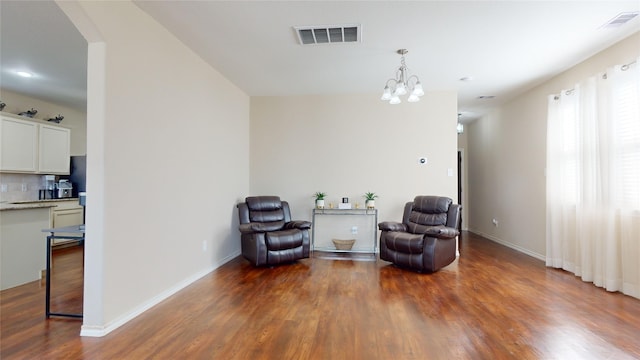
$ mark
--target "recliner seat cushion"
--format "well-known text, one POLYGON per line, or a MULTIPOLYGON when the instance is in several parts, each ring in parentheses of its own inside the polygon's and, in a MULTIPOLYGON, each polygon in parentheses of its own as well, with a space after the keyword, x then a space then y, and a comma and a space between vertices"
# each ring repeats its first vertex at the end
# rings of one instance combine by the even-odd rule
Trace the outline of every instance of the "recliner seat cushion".
POLYGON ((398 252, 409 254, 419 254, 423 252, 424 242, 424 234, 414 234, 403 232, 390 232, 386 234, 385 243, 388 249, 398 252))
POLYGON ((288 229, 290 230, 285 230, 266 233, 266 239, 267 249, 271 251, 276 251, 295 248, 301 246, 303 242, 303 234, 301 230, 295 229, 288 229))

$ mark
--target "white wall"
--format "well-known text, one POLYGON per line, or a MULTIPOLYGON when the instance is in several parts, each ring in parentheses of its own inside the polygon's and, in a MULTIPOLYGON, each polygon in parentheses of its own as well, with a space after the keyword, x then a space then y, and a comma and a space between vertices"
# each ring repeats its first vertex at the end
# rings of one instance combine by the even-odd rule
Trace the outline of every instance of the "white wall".
POLYGON ((456 131, 457 105, 456 92, 428 92, 419 103, 403 103, 395 106, 379 100, 378 94, 277 97, 251 97, 251 180, 250 187, 252 195, 277 195, 290 202, 293 218, 310 219, 314 201, 312 195, 319 190, 328 193, 327 202, 339 203, 342 197, 349 197, 352 203, 359 202, 363 207, 365 192, 372 191, 379 195, 375 205, 379 210, 379 220, 401 220, 404 204, 418 195, 442 195, 457 199, 457 136, 456 131), (419 165, 418 160, 422 156, 429 158, 426 165, 419 165), (453 170, 452 176, 448 176, 448 168, 453 170))
POLYGON ((239 255, 239 234, 237 230, 236 200, 249 192, 249 97, 214 70, 161 26, 130 2, 79 2, 74 5, 62 4, 63 9, 89 40, 88 163, 87 231, 85 281, 84 335, 103 335, 142 311, 233 257, 239 255))
POLYGON ((640 54, 640 33, 636 33, 545 83, 531 90, 465 128, 468 134, 469 198, 468 206, 470 230, 539 258, 543 259, 546 253, 545 244, 545 206, 546 189, 545 184, 547 96, 572 87, 579 81, 613 65, 631 62, 640 54), (490 222, 494 217, 499 221, 497 228, 490 222))
POLYGON ((86 154, 86 113, 85 109, 78 109, 49 102, 4 89, 0 89, 0 99, 7 105, 3 111, 16 114, 33 108, 39 112, 33 118, 43 120, 55 117, 59 115, 65 116, 60 125, 71 129, 70 149, 71 155, 82 155, 86 154))

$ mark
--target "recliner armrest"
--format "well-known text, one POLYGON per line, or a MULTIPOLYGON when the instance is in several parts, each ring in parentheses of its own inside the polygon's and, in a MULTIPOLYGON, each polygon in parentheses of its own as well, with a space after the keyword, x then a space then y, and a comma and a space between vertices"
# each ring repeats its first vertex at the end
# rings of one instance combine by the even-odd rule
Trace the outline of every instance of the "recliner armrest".
POLYGON ((312 223, 308 221, 298 220, 287 222, 284 226, 285 229, 292 229, 294 228, 302 230, 309 229, 311 228, 312 223))
POLYGON ((242 234, 254 233, 259 232, 264 232, 273 231, 273 229, 269 228, 262 223, 259 223, 253 222, 251 223, 241 224, 239 225, 239 229, 242 234))
POLYGON ((449 239, 454 238, 459 235, 459 231, 454 228, 442 226, 434 226, 426 229, 425 233, 427 236, 434 237, 442 239, 449 239))
POLYGON ((405 224, 397 222, 383 222, 378 224, 378 226, 379 230, 384 231, 398 231, 407 232, 407 227, 405 224))

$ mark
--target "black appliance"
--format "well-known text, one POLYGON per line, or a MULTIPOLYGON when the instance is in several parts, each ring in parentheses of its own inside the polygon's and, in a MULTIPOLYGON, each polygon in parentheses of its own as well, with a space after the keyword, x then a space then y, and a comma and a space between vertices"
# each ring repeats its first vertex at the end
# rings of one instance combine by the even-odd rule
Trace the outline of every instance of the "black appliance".
POLYGON ((86 192, 86 155, 81 156, 71 156, 69 181, 73 184, 73 193, 72 197, 79 197, 78 192, 86 192))

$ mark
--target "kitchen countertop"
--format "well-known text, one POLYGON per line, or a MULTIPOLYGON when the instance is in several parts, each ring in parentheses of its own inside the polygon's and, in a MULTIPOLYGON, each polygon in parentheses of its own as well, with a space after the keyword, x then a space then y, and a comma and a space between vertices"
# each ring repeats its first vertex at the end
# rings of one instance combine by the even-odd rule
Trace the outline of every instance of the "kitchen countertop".
POLYGON ((32 202, 30 203, 0 203, 0 211, 11 210, 23 210, 27 209, 46 208, 56 207, 56 205, 52 203, 40 202, 32 202))
POLYGON ((0 203, 0 211, 9 210, 19 210, 41 208, 49 208, 57 206, 52 202, 65 201, 78 201, 78 198, 65 198, 61 199, 52 199, 32 200, 18 201, 11 203, 0 203))
POLYGON ((78 197, 74 197, 72 198, 64 198, 50 199, 30 200, 25 200, 11 202, 14 204, 38 203, 56 202, 59 201, 78 201, 78 197))

